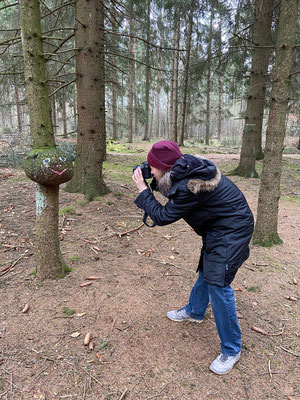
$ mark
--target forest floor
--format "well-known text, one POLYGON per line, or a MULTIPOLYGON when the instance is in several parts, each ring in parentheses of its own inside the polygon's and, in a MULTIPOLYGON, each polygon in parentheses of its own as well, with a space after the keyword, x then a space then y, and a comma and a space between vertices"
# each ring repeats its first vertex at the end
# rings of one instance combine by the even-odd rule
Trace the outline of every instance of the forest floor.
MULTIPOLYGON (((235 292, 243 343, 242 356, 232 371, 223 377, 209 372, 209 365, 220 352, 219 342, 211 309, 202 324, 172 322, 166 318, 166 311, 185 305, 196 276, 201 240, 183 220, 171 225, 152 229, 142 226, 142 212, 132 203, 137 193, 131 177, 132 166, 146 159, 146 146, 132 147, 132 153, 109 154, 105 166, 105 179, 112 193, 87 204, 82 195, 60 191, 60 227, 61 249, 71 272, 63 279, 41 281, 36 277, 34 257, 35 184, 26 178, 22 170, 0 169, 0 233, 0 400, 32 399, 121 400, 176 400, 225 400, 300 399, 299 358, 300 218, 299 195, 300 155, 284 156, 279 219, 279 232, 284 244, 270 248, 251 246, 251 256, 239 271, 232 285, 235 292), (89 331, 94 350, 84 345, 84 338, 89 331), (28 302, 28 312, 21 312, 28 302), (87 282, 91 282, 90 286, 80 286, 87 282)), ((260 179, 247 179, 230 177, 243 192, 255 215, 260 179)), ((215 162, 225 174, 238 164, 239 154, 210 153, 211 149, 206 149, 205 157, 215 162)), ((194 150, 194 154, 204 154, 203 148, 194 150)))

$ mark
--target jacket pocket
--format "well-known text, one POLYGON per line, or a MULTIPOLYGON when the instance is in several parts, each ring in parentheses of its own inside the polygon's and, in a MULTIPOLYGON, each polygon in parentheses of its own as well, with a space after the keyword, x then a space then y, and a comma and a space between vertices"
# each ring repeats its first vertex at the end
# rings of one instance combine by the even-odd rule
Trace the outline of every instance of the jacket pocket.
POLYGON ((218 234, 211 233, 207 233, 205 242, 205 249, 201 255, 202 261, 202 267, 204 280, 208 283, 213 284, 220 286, 224 286, 225 282, 225 271, 227 259, 227 249, 226 236, 218 234))
POLYGON ((237 261, 238 262, 227 264, 226 263, 225 276, 225 283, 226 285, 230 285, 232 282, 240 266, 248 259, 249 255, 249 247, 245 249, 245 250, 241 255, 237 261))

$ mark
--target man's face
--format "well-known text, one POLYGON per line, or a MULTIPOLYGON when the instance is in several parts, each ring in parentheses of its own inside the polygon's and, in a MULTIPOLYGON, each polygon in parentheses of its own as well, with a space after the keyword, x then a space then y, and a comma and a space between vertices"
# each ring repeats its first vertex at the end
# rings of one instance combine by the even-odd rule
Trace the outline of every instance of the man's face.
POLYGON ((152 174, 158 182, 159 182, 162 177, 164 176, 165 172, 166 171, 161 170, 150 165, 151 169, 151 172, 152 174))

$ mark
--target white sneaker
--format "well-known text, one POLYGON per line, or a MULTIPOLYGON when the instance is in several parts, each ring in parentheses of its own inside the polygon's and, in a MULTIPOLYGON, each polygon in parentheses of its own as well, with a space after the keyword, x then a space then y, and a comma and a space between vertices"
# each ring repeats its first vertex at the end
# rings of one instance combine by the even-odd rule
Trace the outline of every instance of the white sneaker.
POLYGON ((222 375, 228 373, 233 367, 238 360, 239 360, 241 352, 239 352, 239 353, 233 356, 227 356, 221 353, 211 364, 210 366, 210 370, 219 375, 222 375))
POLYGON ((184 308, 183 308, 179 310, 175 310, 167 312, 167 317, 171 320, 177 322, 181 322, 186 321, 200 323, 204 320, 198 320, 193 318, 186 312, 184 308))

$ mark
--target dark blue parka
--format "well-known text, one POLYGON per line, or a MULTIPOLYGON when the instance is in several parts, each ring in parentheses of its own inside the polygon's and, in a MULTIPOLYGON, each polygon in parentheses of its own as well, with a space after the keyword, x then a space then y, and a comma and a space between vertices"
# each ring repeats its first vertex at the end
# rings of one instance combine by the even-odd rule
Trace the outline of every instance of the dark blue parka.
POLYGON ((207 283, 225 287, 231 283, 238 269, 249 256, 249 244, 253 231, 253 215, 242 192, 226 177, 222 175, 217 167, 211 161, 184 154, 171 169, 171 179, 172 185, 167 194, 168 202, 163 206, 155 198, 150 189, 142 191, 136 199, 135 204, 146 212, 157 225, 166 225, 174 222, 182 218, 202 237, 203 244, 198 269, 203 272, 204 279, 207 283))

